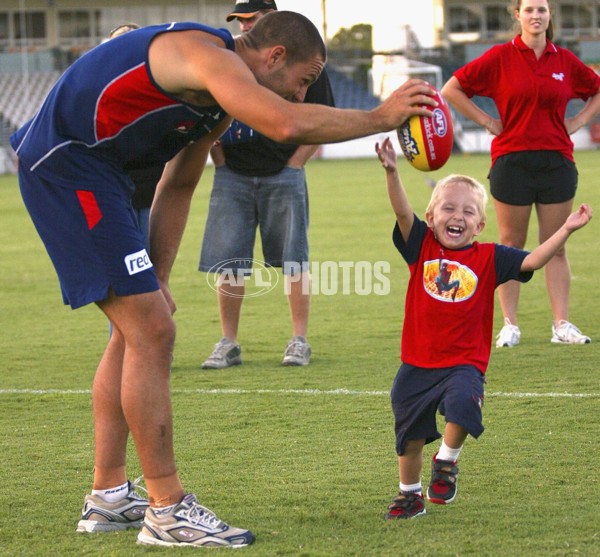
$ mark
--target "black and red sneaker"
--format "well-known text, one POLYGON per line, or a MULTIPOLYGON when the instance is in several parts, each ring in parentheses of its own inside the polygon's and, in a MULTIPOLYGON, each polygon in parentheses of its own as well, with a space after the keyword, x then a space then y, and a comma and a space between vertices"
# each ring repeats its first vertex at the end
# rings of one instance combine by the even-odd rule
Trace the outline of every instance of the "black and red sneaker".
POLYGON ((398 496, 395 497, 391 505, 388 507, 389 511, 385 517, 389 520, 394 519, 409 519, 426 514, 423 495, 415 493, 407 493, 399 492, 398 496))
POLYGON ((448 504, 455 500, 457 492, 457 485, 458 467, 456 461, 448 461, 437 459, 437 453, 433 456, 432 463, 432 477, 427 492, 427 497, 430 502, 437 504, 448 504))

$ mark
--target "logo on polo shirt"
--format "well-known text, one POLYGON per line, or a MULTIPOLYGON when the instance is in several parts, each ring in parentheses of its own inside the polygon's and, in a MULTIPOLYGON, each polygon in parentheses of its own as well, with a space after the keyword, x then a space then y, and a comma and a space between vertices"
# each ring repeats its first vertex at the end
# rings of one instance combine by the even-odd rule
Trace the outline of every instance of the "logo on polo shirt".
POLYGON ((125 256, 124 261, 129 275, 133 275, 153 267, 152 263, 146 250, 147 249, 142 250, 125 256))

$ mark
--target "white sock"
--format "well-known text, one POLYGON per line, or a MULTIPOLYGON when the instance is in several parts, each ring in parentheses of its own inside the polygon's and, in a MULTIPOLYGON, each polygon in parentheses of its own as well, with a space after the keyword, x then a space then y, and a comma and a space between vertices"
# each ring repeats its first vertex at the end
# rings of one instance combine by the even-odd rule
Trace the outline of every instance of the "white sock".
POLYGON ((462 446, 456 449, 450 447, 446 445, 444 441, 442 441, 440 448, 436 456, 436 460, 442 460, 446 461, 455 462, 458 460, 460 453, 462 449, 462 446))
POLYGON ((97 495, 105 501, 109 503, 114 503, 124 498, 129 492, 129 482, 127 482, 117 487, 106 489, 97 490, 95 489, 92 490, 92 495, 97 495))
POLYGON ((421 495, 422 495, 422 486, 421 482, 418 482, 414 484, 404 484, 400 481, 399 488, 400 492, 405 493, 415 493, 421 495))

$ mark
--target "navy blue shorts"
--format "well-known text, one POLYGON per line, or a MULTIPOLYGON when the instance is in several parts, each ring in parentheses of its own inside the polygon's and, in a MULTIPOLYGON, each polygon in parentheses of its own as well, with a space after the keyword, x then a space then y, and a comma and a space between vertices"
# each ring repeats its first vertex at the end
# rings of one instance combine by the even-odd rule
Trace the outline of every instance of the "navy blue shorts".
POLYGON ((140 228, 127 193, 115 187, 115 191, 91 191, 71 189, 57 186, 26 170, 19 168, 19 181, 23 199, 38 232, 48 252, 59 278, 64 303, 70 305, 73 309, 105 299, 111 289, 119 296, 131 295, 159 290, 157 278, 145 246, 145 238, 140 228))
POLYGON ((561 203, 575 198, 578 180, 578 173, 575 163, 556 151, 522 151, 505 155, 498 158, 489 173, 490 189, 493 198, 509 205, 528 206, 535 203, 546 204, 561 203))
POLYGON ((402 363, 393 383, 391 394, 392 409, 395 417, 396 451, 399 456, 403 455, 407 441, 425 439, 426 444, 442 437, 437 428, 436 417, 438 410, 445 417, 445 421, 455 423, 463 427, 475 438, 479 437, 484 431, 482 416, 485 376, 473 366, 468 365, 449 368, 425 369, 402 363))

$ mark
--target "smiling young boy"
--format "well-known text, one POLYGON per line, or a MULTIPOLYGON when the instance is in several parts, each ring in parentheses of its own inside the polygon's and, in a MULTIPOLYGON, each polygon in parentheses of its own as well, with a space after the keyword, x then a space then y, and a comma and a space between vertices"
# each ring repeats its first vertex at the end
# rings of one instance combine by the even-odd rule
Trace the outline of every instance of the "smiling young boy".
POLYGON ((392 386, 391 399, 394 416, 400 481, 399 492, 388 509, 386 519, 409 519, 426 513, 421 483, 421 475, 424 445, 441 437, 436 426, 436 411, 440 411, 446 421, 441 447, 432 460, 432 477, 426 494, 431 503, 448 504, 456 498, 459 453, 468 434, 476 438, 483 432, 482 415, 485 376, 491 349, 495 288, 509 280, 529 281, 534 271, 543 267, 565 243, 571 233, 587 224, 591 217, 591 209, 584 203, 570 216, 556 233, 530 253, 493 243, 480 243, 473 241, 485 227, 487 194, 483 185, 468 176, 450 175, 436 184, 426 211, 426 222, 421 221, 413 212, 398 174, 396 155, 390 140, 386 138, 375 150, 385 170, 389 198, 397 220, 393 234, 394 244, 409 266, 410 278, 407 290, 401 350, 402 363, 392 386))

